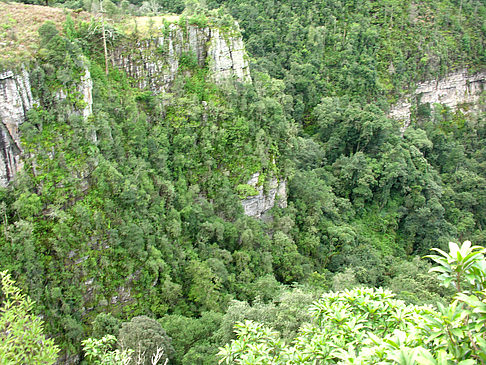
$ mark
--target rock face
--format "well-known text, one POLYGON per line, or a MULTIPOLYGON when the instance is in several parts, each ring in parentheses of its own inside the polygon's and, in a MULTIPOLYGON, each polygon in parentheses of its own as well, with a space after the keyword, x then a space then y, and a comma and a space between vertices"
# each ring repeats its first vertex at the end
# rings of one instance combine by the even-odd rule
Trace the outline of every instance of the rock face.
MULTIPOLYGON (((19 127, 25 120, 27 111, 33 107, 34 103, 32 95, 31 86, 28 72, 24 69, 20 72, 16 73, 9 71, 0 74, 0 181, 0 185, 5 188, 22 166, 21 157, 22 150, 20 140, 19 127)), ((73 112, 82 114, 85 119, 92 114, 92 93, 93 83, 87 67, 78 84, 76 90, 82 95, 84 106, 82 110, 73 110, 73 112)), ((68 96, 62 90, 58 90, 57 97, 61 100, 68 96)))
MULTIPOLYGON (((125 44, 114 49, 111 53, 112 64, 126 71, 141 89, 148 88, 155 92, 167 92, 178 73, 182 62, 189 67, 193 63, 200 67, 208 64, 209 74, 215 82, 221 83, 229 79, 235 79, 241 82, 251 82, 247 57, 241 37, 237 26, 228 34, 216 28, 200 28, 194 25, 187 25, 184 29, 173 23, 166 34, 151 39, 138 41, 135 45, 125 44)), ((19 127, 26 117, 26 112, 34 105, 28 71, 17 72, 8 71, 0 74, 0 186, 6 186, 21 167, 21 152, 19 127)), ((92 95, 93 83, 87 67, 77 84, 76 91, 80 93, 84 102, 82 110, 72 110, 86 118, 92 114, 92 95)), ((67 97, 65 90, 58 90, 57 95, 58 101, 67 97)), ((95 134, 93 140, 97 139, 95 134)))
POLYGON ((20 145, 19 126, 25 120, 26 112, 33 106, 33 100, 28 72, 24 70, 19 74, 14 74, 11 70, 0 74, 0 186, 6 186, 16 173, 21 167, 20 157, 22 150, 20 145))
POLYGON ((441 104, 455 110, 462 107, 466 111, 484 109, 484 104, 479 101, 486 88, 486 71, 481 72, 471 75, 464 69, 450 74, 444 78, 439 80, 432 80, 418 84, 414 93, 401 100, 390 109, 389 116, 395 119, 404 121, 404 129, 410 124, 412 109, 420 105, 429 105, 432 111, 435 104, 441 104))
MULTIPOLYGON (((79 82, 77 83, 76 90, 81 96, 84 104, 82 109, 77 109, 70 111, 73 113, 81 114, 85 119, 89 117, 92 113, 93 98, 92 97, 93 81, 92 83, 91 75, 89 70, 86 66, 84 69, 84 74, 80 78, 79 82)), ((58 100, 65 100, 68 96, 64 89, 60 89, 56 94, 58 100)))
POLYGON ((242 39, 238 32, 233 35, 226 35, 216 28, 200 28, 194 25, 188 25, 184 29, 172 23, 167 34, 140 41, 135 45, 128 43, 114 49, 111 53, 111 59, 113 64, 126 72, 134 81, 137 86, 142 89, 148 88, 155 92, 164 92, 168 91, 178 73, 181 63, 189 64, 195 61, 200 68, 207 62, 210 71, 210 75, 214 81, 220 83, 227 79, 234 78, 241 82, 251 82, 248 62, 242 39))
POLYGON ((281 181, 279 182, 277 178, 271 178, 267 185, 267 189, 264 189, 264 186, 257 184, 261 173, 254 173, 247 184, 253 187, 258 191, 258 195, 248 197, 242 201, 245 214, 256 218, 264 218, 266 212, 278 204, 278 206, 283 208, 287 206, 286 181, 281 181))
POLYGON ((215 29, 210 32, 210 45, 208 51, 210 66, 215 82, 222 82, 233 77, 242 82, 251 82, 249 69, 246 52, 244 46, 241 36, 225 37, 219 29, 215 29))
POLYGON ((83 99, 85 105, 81 112, 85 119, 92 115, 93 98, 92 93, 93 87, 93 83, 89 69, 86 66, 85 73, 81 77, 79 85, 77 89, 80 94, 82 95, 83 99))

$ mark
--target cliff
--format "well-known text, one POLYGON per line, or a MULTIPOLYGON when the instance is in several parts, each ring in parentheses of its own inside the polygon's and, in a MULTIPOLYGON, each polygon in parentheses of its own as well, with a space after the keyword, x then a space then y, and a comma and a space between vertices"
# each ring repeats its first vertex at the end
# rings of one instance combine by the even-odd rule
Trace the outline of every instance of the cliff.
MULTIPOLYGON (((6 187, 22 166, 22 151, 19 127, 26 119, 28 110, 32 108, 35 104, 32 94, 29 72, 24 68, 19 72, 7 71, 0 74, 0 186, 6 187)), ((93 85, 89 71, 86 67, 77 84, 76 90, 81 96, 83 108, 79 110, 72 110, 73 113, 78 113, 86 119, 92 112, 93 97, 92 94, 93 85)), ((56 100, 62 100, 68 98, 68 92, 60 88, 56 94, 56 100)))
POLYGON ((257 193, 254 195, 246 197, 242 202, 245 214, 252 217, 265 219, 266 215, 266 212, 271 209, 277 204, 279 207, 283 208, 287 206, 286 181, 280 181, 276 178, 272 177, 266 182, 266 186, 263 184, 259 184, 260 173, 255 173, 246 184, 255 189, 257 193))
POLYGON ((416 90, 399 101, 390 109, 389 116, 395 119, 403 121, 404 125, 404 130, 410 124, 413 112, 417 110, 420 105, 424 105, 433 111, 436 104, 441 104, 453 110, 461 109, 465 112, 476 110, 485 110, 485 101, 481 99, 486 86, 486 71, 478 72, 474 74, 469 74, 466 68, 465 69, 452 73, 441 79, 435 80, 431 80, 418 84, 416 90))
POLYGON ((11 71, 4 72, 0 74, 0 169, 0 186, 6 186, 20 168, 22 163, 20 159, 22 150, 20 142, 19 126, 25 119, 27 111, 33 106, 33 100, 28 72, 24 70, 16 75, 11 71))
POLYGON ((239 30, 228 34, 217 28, 203 27, 187 24, 183 26, 176 24, 170 24, 165 32, 159 35, 154 35, 147 39, 134 41, 129 39, 113 49, 110 56, 113 65, 123 70, 134 80, 134 84, 142 89, 148 88, 155 92, 167 92, 178 74, 182 64, 195 61, 199 67, 203 67, 207 64, 209 71, 209 76, 217 83, 221 83, 225 80, 234 79, 240 82, 251 82, 248 62, 243 43, 239 30))
MULTIPOLYGON (((132 78, 134 85, 142 89, 149 89, 154 92, 167 92, 180 71, 181 63, 189 57, 195 57, 200 68, 207 65, 210 77, 217 83, 232 79, 242 82, 251 82, 248 61, 237 25, 230 31, 209 27, 200 27, 186 23, 185 26, 170 24, 167 32, 145 39, 136 40, 132 37, 126 37, 109 50, 112 64, 123 70, 132 78)), ((21 166, 21 149, 19 126, 25 120, 27 112, 34 104, 28 70, 24 69, 20 71, 7 70, 0 75, 0 186, 7 186, 21 166)), ((81 96, 84 103, 84 109, 74 111, 87 118, 92 112, 93 97, 92 92, 93 85, 88 67, 77 83, 76 90, 81 96)), ((56 99, 64 99, 68 96, 65 90, 61 89, 56 92, 56 99)))

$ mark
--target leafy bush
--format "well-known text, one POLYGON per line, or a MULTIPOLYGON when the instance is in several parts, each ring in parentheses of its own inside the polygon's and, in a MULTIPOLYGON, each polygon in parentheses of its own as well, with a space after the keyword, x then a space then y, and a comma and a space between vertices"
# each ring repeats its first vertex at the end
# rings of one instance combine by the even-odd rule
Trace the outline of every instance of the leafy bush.
POLYGON ((258 195, 259 194, 258 190, 254 187, 248 184, 240 184, 236 187, 236 191, 238 195, 241 199, 244 199, 249 197, 258 195))
POLYGON ((173 356, 174 350, 171 344, 171 339, 162 327, 157 321, 146 316, 138 316, 133 318, 130 322, 123 323, 119 333, 119 344, 122 349, 130 349, 134 350, 131 356, 131 364, 143 364, 150 365, 152 357, 161 349, 165 352, 161 359, 161 364, 173 356), (141 362, 137 361, 142 358, 141 362))
POLYGON ((32 313, 34 303, 29 297, 22 293, 20 289, 16 287, 10 275, 7 271, 0 272, 1 285, 0 300, 0 358, 2 364, 52 364, 56 361, 59 348, 54 344, 54 340, 45 337, 43 321, 32 313))
POLYGON ((118 335, 120 327, 120 320, 114 317, 111 314, 101 313, 96 316, 93 322, 92 327, 93 325, 93 336, 100 338, 104 337, 106 335, 112 335, 116 337, 118 335))
POLYGON ((134 350, 128 349, 121 351, 117 349, 112 350, 116 343, 116 337, 111 335, 107 335, 100 339, 89 338, 86 340, 82 341, 83 349, 89 364, 102 365, 128 365, 130 362, 130 356, 134 350))
POLYGON ((309 308, 314 322, 301 328, 297 337, 289 344, 282 340, 278 332, 252 321, 239 322, 236 327, 237 338, 220 350, 219 354, 226 363, 249 364, 307 364, 321 362, 328 364, 346 363, 353 364, 451 364, 472 365, 486 360, 485 322, 486 318, 486 261, 484 257, 485 249, 479 246, 471 247, 471 243, 467 241, 460 247, 451 241, 449 253, 436 249, 442 256, 433 255, 429 257, 441 265, 430 270, 440 272, 445 285, 455 283, 458 293, 453 302, 446 306, 439 304, 437 310, 430 306, 415 306, 396 299, 391 291, 371 288, 359 288, 325 294, 309 308), (462 277, 469 284, 472 292, 461 292, 460 282, 462 277))

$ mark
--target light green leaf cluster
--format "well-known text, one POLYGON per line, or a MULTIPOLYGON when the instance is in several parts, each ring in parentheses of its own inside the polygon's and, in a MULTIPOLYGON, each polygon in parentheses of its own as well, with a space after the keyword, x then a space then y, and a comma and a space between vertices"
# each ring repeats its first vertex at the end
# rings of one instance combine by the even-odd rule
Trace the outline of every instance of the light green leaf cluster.
POLYGON ((17 287, 7 270, 0 273, 1 286, 0 299, 0 364, 52 364, 56 361, 59 348, 54 344, 54 340, 46 338, 44 334, 43 321, 38 317, 32 314, 32 311, 34 302, 17 287))
POLYGON ((440 265, 430 270, 439 272, 445 286, 454 283, 457 291, 454 302, 449 307, 447 314, 451 313, 451 309, 457 308, 454 319, 450 314, 447 318, 447 330, 451 340, 450 348, 464 357, 471 353, 473 357, 484 363, 486 362, 486 330, 485 326, 486 318, 486 248, 479 246, 471 246, 471 241, 465 241, 460 248, 455 242, 449 242, 449 253, 436 249, 442 256, 432 255, 428 256, 440 265), (452 318, 462 325, 455 328, 451 328, 452 318))
POLYGON ((98 365, 128 365, 131 359, 130 356, 134 351, 130 349, 126 349, 121 351, 119 349, 113 350, 112 349, 116 344, 117 340, 115 336, 111 335, 107 335, 100 339, 90 338, 82 341, 83 349, 89 364, 98 365))
MULTIPOLYGON (((220 349, 221 362, 241 364, 365 364, 442 365, 455 364, 468 365, 486 361, 485 323, 486 319, 486 292, 483 286, 473 293, 460 292, 449 306, 438 305, 437 310, 430 306, 416 306, 394 299, 394 293, 384 289, 360 288, 325 294, 309 308, 314 322, 301 328, 296 338, 290 344, 286 344, 275 331, 254 322, 247 321, 236 326, 237 339, 220 349)), ((465 276, 474 287, 484 284, 484 248, 465 242, 461 248, 451 243, 449 253, 439 251, 445 258, 434 256, 435 261, 441 263, 443 270, 439 270, 444 278, 465 276)))
POLYGON ((449 254, 437 248, 433 249, 442 255, 431 255, 427 256, 440 265, 430 270, 439 273, 444 285, 449 286, 452 282, 455 286, 457 291, 461 293, 461 281, 465 280, 476 288, 479 289, 484 286, 486 279, 485 275, 486 271, 486 262, 484 258, 485 249, 480 246, 471 246, 471 241, 465 241, 460 248, 455 242, 449 242, 449 254))
POLYGON ((239 340, 233 341, 222 348, 219 354, 224 358, 220 361, 228 364, 260 364, 264 365, 268 364, 285 363, 286 358, 284 352, 285 344, 280 338, 279 333, 264 325, 251 321, 247 320, 244 322, 240 322, 235 325, 235 330, 239 340))
POLYGON ((255 364, 259 363, 278 364, 311 364, 321 361, 332 364, 343 363, 374 364, 394 358, 399 358, 406 353, 413 354, 428 345, 425 334, 428 329, 423 325, 426 316, 438 317, 440 315, 430 307, 406 305, 403 301, 396 300, 390 291, 381 289, 358 288, 341 292, 331 292, 324 295, 309 308, 313 318, 313 323, 303 327, 292 344, 288 345, 281 341, 278 334, 270 329, 250 321, 236 325, 238 339, 222 348, 220 354, 226 363, 255 364))

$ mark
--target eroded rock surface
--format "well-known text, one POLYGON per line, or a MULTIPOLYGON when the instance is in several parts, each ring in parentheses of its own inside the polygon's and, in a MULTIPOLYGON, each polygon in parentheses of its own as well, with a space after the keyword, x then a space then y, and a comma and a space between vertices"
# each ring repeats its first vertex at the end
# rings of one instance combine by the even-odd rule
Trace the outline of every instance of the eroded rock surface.
POLYGON ((32 108, 33 102, 29 77, 27 72, 24 70, 19 74, 14 74, 11 70, 0 74, 0 186, 6 186, 16 173, 21 167, 21 163, 20 156, 22 151, 20 143, 19 126, 25 119, 27 111, 32 108))
POLYGON ((126 72, 134 81, 137 86, 142 89, 148 88, 155 92, 165 92, 169 90, 178 73, 182 62, 192 62, 194 59, 201 68, 208 62, 210 74, 214 81, 220 83, 228 79, 234 78, 241 82, 251 82, 248 62, 243 42, 238 32, 233 35, 222 34, 219 29, 210 27, 200 28, 194 25, 187 25, 185 30, 176 25, 171 23, 168 35, 163 35, 139 41, 135 45, 128 43, 113 50, 111 56, 113 64, 126 72))
POLYGON ((223 36, 218 28, 211 31, 210 44, 208 52, 210 59, 210 68, 216 82, 220 82, 234 77, 237 80, 241 82, 249 82, 251 81, 247 57, 243 41, 241 37, 227 37, 223 36))
MULTIPOLYGON (((27 111, 33 107, 34 103, 30 81, 29 74, 24 68, 21 72, 6 71, 0 74, 0 186, 6 187, 22 166, 21 156, 22 150, 20 139, 19 127, 24 122, 27 115, 27 111)), ((85 119, 92 114, 92 107, 93 103, 92 94, 93 85, 89 70, 86 68, 84 73, 78 83, 76 89, 80 94, 84 103, 82 110, 73 110, 73 113, 80 113, 85 119)), ((68 96, 61 89, 57 94, 58 99, 64 99, 68 96)))
POLYGON ((437 80, 432 80, 418 84, 414 93, 402 99, 398 102, 390 109, 389 116, 393 118, 404 122, 404 130, 410 124, 412 109, 422 104, 428 104, 433 111, 435 104, 441 104, 455 110, 461 108, 466 112, 484 109, 486 103, 480 101, 486 87, 486 71, 479 72, 474 74, 470 74, 464 69, 459 71, 452 73, 441 79, 437 80))
POLYGON ((253 187, 258 191, 257 195, 248 197, 242 201, 245 214, 256 218, 263 218, 266 212, 278 204, 278 206, 283 208, 287 206, 286 181, 280 181, 276 178, 272 178, 267 182, 265 190, 264 185, 258 185, 260 173, 253 174, 247 184, 253 187))

